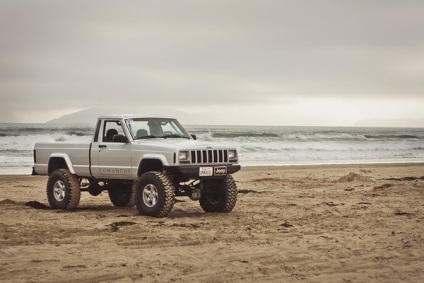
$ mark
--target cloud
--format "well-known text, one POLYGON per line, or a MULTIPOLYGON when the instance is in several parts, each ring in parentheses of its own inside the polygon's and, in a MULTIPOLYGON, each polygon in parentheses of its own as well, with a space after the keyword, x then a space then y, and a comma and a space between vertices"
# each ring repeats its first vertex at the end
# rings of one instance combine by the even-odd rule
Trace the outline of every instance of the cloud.
POLYGON ((39 109, 63 109, 64 114, 73 109, 120 106, 131 108, 176 107, 187 112, 206 106, 217 108, 226 106, 255 108, 265 116, 262 105, 281 105, 282 101, 364 100, 417 99, 421 97, 424 89, 422 74, 424 67, 424 39, 421 35, 424 25, 421 14, 424 4, 418 1, 239 1, 98 1, 3 1, 0 5, 0 33, 2 40, 0 47, 0 120, 14 121, 17 112, 35 116, 39 109))

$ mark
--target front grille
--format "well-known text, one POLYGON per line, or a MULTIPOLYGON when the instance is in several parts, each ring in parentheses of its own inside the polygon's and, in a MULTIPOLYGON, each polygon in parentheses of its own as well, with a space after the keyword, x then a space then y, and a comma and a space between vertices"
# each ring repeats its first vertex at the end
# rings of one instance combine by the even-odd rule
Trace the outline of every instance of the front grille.
POLYGON ((199 164, 224 163, 228 163, 228 151, 226 150, 193 150, 190 152, 191 156, 191 163, 194 164, 199 164))

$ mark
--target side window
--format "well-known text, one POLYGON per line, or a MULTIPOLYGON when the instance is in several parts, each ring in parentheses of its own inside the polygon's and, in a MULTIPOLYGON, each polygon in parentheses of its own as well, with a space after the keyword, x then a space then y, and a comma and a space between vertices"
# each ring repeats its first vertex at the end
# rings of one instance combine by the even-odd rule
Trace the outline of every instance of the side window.
POLYGON ((120 121, 105 121, 104 126, 104 132, 103 130, 104 135, 103 138, 103 142, 113 142, 113 136, 116 135, 121 134, 119 135, 124 135, 124 132, 122 128, 121 123, 120 121))

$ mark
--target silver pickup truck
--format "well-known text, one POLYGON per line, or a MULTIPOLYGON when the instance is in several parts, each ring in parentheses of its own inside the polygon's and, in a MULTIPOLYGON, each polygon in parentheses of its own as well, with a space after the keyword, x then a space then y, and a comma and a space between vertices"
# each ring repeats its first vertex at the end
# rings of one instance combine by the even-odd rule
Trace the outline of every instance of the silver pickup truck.
POLYGON ((197 141, 195 136, 189 134, 175 118, 144 115, 99 116, 92 142, 88 143, 36 143, 34 150, 34 162, 33 175, 49 175, 46 189, 49 204, 52 208, 74 210, 79 204, 81 191, 87 191, 94 196, 98 195, 103 191, 107 191, 111 202, 116 206, 136 206, 140 214, 157 217, 166 217, 173 208, 176 196, 187 196, 194 200, 198 200, 202 209, 206 212, 231 212, 237 201, 237 186, 231 175, 240 170, 237 148, 197 141))

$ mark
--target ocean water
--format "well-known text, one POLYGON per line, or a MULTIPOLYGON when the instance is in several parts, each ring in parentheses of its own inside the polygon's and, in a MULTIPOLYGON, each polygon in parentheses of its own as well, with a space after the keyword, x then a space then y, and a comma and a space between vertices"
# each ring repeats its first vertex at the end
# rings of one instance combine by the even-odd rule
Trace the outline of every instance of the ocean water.
MULTIPOLYGON (((185 126, 189 132, 197 135, 198 140, 216 142, 236 146, 239 150, 239 158, 241 166, 327 164, 381 163, 424 162, 424 128, 371 128, 337 127, 274 127, 252 126, 185 126)), ((69 125, 35 124, 0 124, 0 174, 30 174, 33 166, 33 150, 35 142, 91 142, 94 127, 69 125)))

